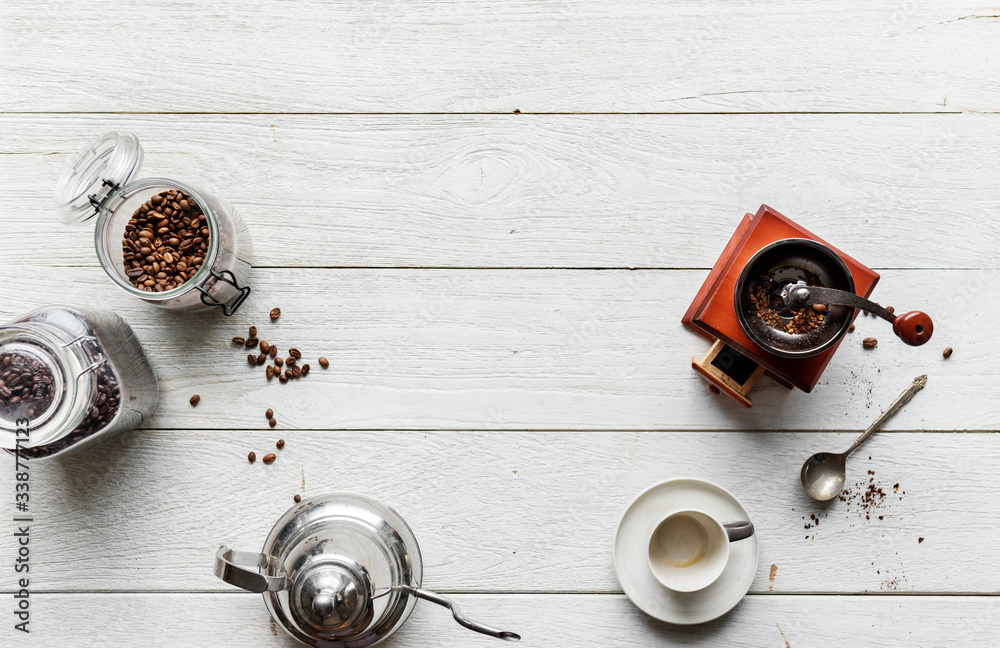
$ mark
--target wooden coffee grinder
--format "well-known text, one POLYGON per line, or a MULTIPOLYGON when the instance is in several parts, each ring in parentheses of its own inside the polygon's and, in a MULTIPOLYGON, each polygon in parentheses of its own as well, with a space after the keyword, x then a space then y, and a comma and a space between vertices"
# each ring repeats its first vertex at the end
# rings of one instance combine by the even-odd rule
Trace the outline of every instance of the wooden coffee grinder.
POLYGON ((867 299, 880 278, 877 273, 764 204, 755 215, 746 214, 682 319, 685 325, 714 341, 704 358, 692 358, 692 367, 708 381, 711 391, 726 394, 747 408, 753 406, 748 394, 761 375, 767 373, 780 384, 811 392, 861 308, 892 323, 894 333, 909 345, 921 345, 930 339, 934 325, 927 315, 918 311, 897 315, 867 299))

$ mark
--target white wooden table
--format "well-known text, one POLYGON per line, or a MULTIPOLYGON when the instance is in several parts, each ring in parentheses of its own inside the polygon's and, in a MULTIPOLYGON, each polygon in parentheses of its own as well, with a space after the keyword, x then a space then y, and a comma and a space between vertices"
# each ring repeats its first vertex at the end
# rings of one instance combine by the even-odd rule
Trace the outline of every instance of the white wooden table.
MULTIPOLYGON (((343 489, 365 492, 397 508, 415 530, 425 556, 426 587, 453 594, 471 616, 522 633, 524 646, 939 646, 987 642, 1000 622, 997 498, 1000 467, 998 240, 1000 236, 1000 19, 972 1, 626 2, 450 1, 27 3, 0 2, 0 322, 47 303, 104 306, 131 321, 161 377, 161 407, 145 428, 78 459, 34 465, 31 635, 13 632, 14 548, 7 495, 0 495, 0 645, 291 647, 256 596, 230 589, 211 575, 212 552, 222 543, 254 550, 295 495, 343 489), (682 327, 680 318, 741 216, 763 203, 773 206, 882 273, 875 299, 933 315, 936 338, 924 348, 906 348, 879 322, 863 317, 811 395, 761 380, 749 412, 710 394, 688 365, 708 344, 682 327), (50 198, 58 175, 84 143, 111 128, 136 133, 147 151, 142 176, 165 176, 215 189, 246 216, 257 247, 252 296, 236 316, 167 314, 133 302, 111 284, 97 265, 90 229, 62 227, 50 198), (679 474, 714 479, 740 497, 760 530, 760 566, 750 593, 729 615, 702 627, 670 627, 643 616, 622 594, 610 561, 613 530, 626 503, 648 484, 679 474), (901 487, 871 519, 843 502, 817 507, 800 492, 798 466, 813 451, 844 448, 914 376, 926 371, 931 382, 851 463, 849 481, 901 487), (227 342, 253 323, 273 342, 330 358, 332 366, 292 385, 265 382, 227 342), (288 442, 274 466, 248 465, 245 455, 280 438, 288 442), (883 341, 869 353, 858 342, 868 334, 883 341), (267 429, 264 408, 277 411, 278 429, 267 429), (276 305, 284 314, 273 327, 265 314, 276 305), (820 514, 821 526, 804 530, 809 514, 820 514)), ((462 629, 441 609, 422 603, 388 647, 497 646, 462 629)), ((5 461, 3 490, 13 492, 12 466, 5 461)))

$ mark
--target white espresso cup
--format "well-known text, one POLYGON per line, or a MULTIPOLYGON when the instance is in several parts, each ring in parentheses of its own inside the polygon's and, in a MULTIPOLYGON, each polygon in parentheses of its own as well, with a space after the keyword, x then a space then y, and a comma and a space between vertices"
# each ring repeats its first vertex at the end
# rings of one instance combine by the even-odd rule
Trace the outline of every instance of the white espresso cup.
POLYGON ((680 592, 693 592, 706 588, 718 579, 727 565, 730 553, 730 543, 750 537, 755 531, 750 521, 723 523, 706 512, 695 509, 685 509, 673 512, 661 520, 653 529, 648 546, 648 562, 650 569, 659 582, 669 589, 680 592))

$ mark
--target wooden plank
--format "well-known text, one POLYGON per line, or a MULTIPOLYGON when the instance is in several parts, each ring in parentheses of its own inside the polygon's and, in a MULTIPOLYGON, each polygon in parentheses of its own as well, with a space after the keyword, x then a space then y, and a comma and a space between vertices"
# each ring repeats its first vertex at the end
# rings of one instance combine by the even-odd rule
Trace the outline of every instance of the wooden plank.
POLYGON ((358 2, 287 2, 279 13, 266 1, 243 2, 237 11, 221 2, 193 6, 184 2, 109 4, 89 0, 40 6, 6 3, 0 44, 0 75, 5 81, 0 110, 80 112, 508 112, 515 110, 543 112, 996 111, 1000 105, 1000 89, 995 82, 996 11, 971 0, 934 3, 844 1, 833 12, 826 3, 783 0, 735 5, 731 2, 603 3, 592 0, 551 3, 532 0, 505 2, 358 2))
POLYGON ((999 302, 979 296, 1000 280, 996 271, 886 271, 873 297, 900 310, 924 309, 936 319, 935 339, 921 348, 907 347, 894 337, 885 321, 862 317, 811 394, 789 390, 763 377, 752 393, 754 408, 747 410, 713 395, 690 367, 690 358, 707 350, 708 342, 681 326, 682 314, 704 277, 705 271, 369 270, 268 269, 251 274, 254 292, 234 319, 217 312, 190 314, 167 313, 127 297, 97 268, 44 269, 27 266, 0 266, 6 299, 0 306, 2 322, 45 304, 98 305, 118 311, 133 325, 161 379, 161 401, 150 427, 246 428, 266 425, 256 409, 265 400, 283 411, 283 427, 335 429, 863 429, 918 373, 930 374, 927 392, 888 423, 895 430, 997 430, 1000 426, 996 397, 999 302), (285 350, 296 345, 315 369, 305 380, 287 385, 266 382, 262 368, 248 368, 245 349, 231 345, 231 336, 245 334, 250 323, 259 327, 261 337, 285 350), (870 335, 881 340, 877 350, 863 350, 860 341, 870 335), (273 324, 266 315, 275 306, 282 308, 282 318, 273 324), (194 392, 202 395, 202 405, 193 410, 187 401, 194 392), (323 354, 333 365, 324 372, 314 362, 323 354), (940 354, 945 345, 957 349, 947 362, 940 354))
MULTIPOLYGON (((520 646, 548 648, 554 645, 594 645, 599 639, 632 648, 660 648, 665 645, 686 644, 710 638, 713 643, 741 648, 757 646, 810 646, 820 648, 850 645, 936 648, 942 645, 989 645, 1000 613, 1000 604, 995 597, 911 597, 749 596, 724 618, 702 626, 684 627, 657 623, 640 613, 623 595, 462 595, 455 597, 470 616, 496 626, 521 632, 520 646)), ((18 646, 53 646, 65 638, 65 627, 72 627, 74 646, 140 645, 145 646, 211 645, 218 648, 293 648, 299 645, 272 623, 258 595, 160 594, 100 594, 36 595, 32 600, 34 615, 30 635, 21 635, 5 624, 0 637, 11 637, 18 646)), ((388 647, 435 648, 442 646, 489 647, 499 645, 496 640, 469 632, 452 621, 446 611, 421 601, 399 632, 384 644, 388 647)))
MULTIPOLYGON (((624 507, 647 486, 668 478, 688 475, 711 479, 734 493, 750 513, 760 538, 760 564, 751 590, 760 593, 996 593, 1000 556, 986 539, 1000 532, 1000 522, 992 514, 996 493, 982 484, 982 476, 1000 472, 1000 449, 996 434, 897 433, 875 435, 848 465, 851 500, 819 505, 806 498, 797 479, 802 462, 815 451, 845 449, 856 433, 670 432, 321 432, 284 429, 288 409, 276 407, 277 430, 146 430, 112 442, 84 458, 33 464, 31 566, 35 591, 225 591, 210 569, 215 550, 222 544, 247 551, 260 549, 268 531, 298 492, 308 496, 340 490, 364 492, 396 508, 413 529, 422 548, 427 588, 459 592, 621 592, 610 557, 614 531, 624 507), (248 464, 248 450, 263 455, 280 437, 287 441, 274 465, 248 464), (888 494, 867 510, 857 503, 870 481, 888 494)), ((11 592, 15 573, 0 571, 0 591, 11 592)), ((264 400, 242 412, 249 419, 263 418, 264 400)), ((0 537, 11 539, 15 525, 6 517, 0 524, 0 537)), ((213 403, 203 400, 198 409, 203 420, 214 417, 213 403)))
POLYGON ((94 258, 91 226, 69 227, 56 221, 51 199, 57 180, 73 156, 97 135, 112 129, 136 132, 147 151, 141 177, 162 176, 209 187, 234 204, 247 219, 256 242, 258 266, 603 267, 710 268, 745 212, 767 203, 872 267, 997 267, 996 251, 982 242, 1000 239, 1000 222, 986 215, 1000 212, 1000 174, 994 161, 1000 146, 999 115, 871 115, 661 116, 653 115, 563 116, 243 116, 0 115, 0 185, 4 194, 5 236, 0 239, 0 257, 41 265, 90 264, 94 258))

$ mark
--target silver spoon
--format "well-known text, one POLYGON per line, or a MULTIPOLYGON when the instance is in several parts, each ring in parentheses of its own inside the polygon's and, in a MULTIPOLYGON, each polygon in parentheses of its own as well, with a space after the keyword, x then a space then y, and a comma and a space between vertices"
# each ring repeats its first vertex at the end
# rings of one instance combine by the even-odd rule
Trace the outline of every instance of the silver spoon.
POLYGON ((920 375, 909 386, 867 430, 843 453, 822 452, 812 455, 803 465, 800 476, 802 485, 809 496, 820 501, 830 500, 840 493, 845 482, 847 457, 865 441, 904 405, 920 390, 926 385, 928 375, 920 375))

